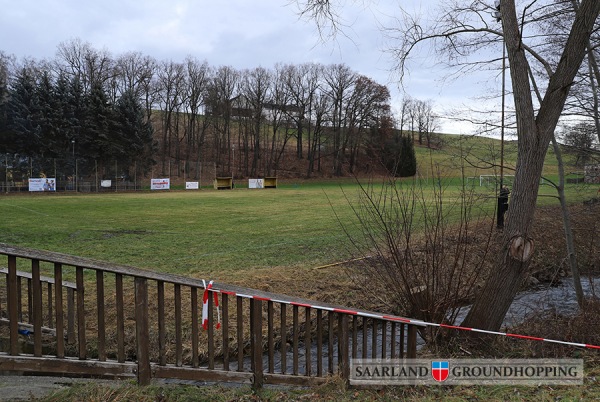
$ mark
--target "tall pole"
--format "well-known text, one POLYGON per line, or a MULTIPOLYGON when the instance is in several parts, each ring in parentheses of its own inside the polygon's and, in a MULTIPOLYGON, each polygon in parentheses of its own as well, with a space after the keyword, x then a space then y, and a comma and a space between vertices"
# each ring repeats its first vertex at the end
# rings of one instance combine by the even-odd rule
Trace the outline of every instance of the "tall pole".
MULTIPOLYGON (((504 143, 505 119, 505 104, 506 68, 506 43, 503 32, 502 45, 503 50, 502 55, 502 84, 501 107, 501 137, 500 174, 499 191, 497 199, 497 229, 503 229, 504 225, 504 215, 506 211, 508 200, 508 191, 504 190, 504 143)), ((495 4, 496 8, 496 12, 493 14, 498 23, 502 21, 501 6, 501 0, 497 0, 495 4)))
POLYGON ((72 145, 72 155, 74 163, 74 182, 73 180, 74 186, 74 190, 77 191, 77 163, 75 157, 75 141, 74 139, 71 141, 72 145))
POLYGON ((501 118, 501 152, 500 175, 500 188, 504 187, 503 186, 504 164, 504 145, 505 123, 505 97, 506 75, 506 48, 505 43, 503 37, 503 47, 502 70, 502 95, 501 118))

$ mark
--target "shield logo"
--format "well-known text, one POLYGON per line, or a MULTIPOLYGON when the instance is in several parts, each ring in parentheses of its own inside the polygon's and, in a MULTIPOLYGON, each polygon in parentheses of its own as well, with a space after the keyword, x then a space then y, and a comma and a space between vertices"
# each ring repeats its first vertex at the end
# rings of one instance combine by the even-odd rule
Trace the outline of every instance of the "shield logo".
POLYGON ((443 382, 448 378, 449 372, 449 361, 432 361, 431 366, 431 370, 432 370, 431 374, 435 381, 439 382, 443 382))

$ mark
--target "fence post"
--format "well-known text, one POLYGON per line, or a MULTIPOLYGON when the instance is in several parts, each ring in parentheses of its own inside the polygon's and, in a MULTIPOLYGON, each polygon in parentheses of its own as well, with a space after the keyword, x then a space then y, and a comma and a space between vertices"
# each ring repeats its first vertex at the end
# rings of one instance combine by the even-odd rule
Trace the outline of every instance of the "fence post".
POLYGON ((257 299, 250 299, 251 309, 251 320, 252 324, 251 326, 252 332, 251 336, 253 349, 252 350, 253 374, 254 374, 253 383, 253 389, 258 389, 262 388, 264 380, 263 375, 262 338, 262 301, 257 299))
POLYGON ((339 373, 343 380, 347 383, 349 379, 350 374, 349 353, 349 344, 348 321, 348 315, 340 313, 338 317, 338 343, 339 347, 338 352, 338 366, 339 373))
POLYGON ((17 268, 16 257, 9 255, 8 258, 8 300, 7 304, 9 312, 10 328, 10 354, 14 356, 19 355, 18 330, 18 303, 21 301, 18 298, 18 293, 17 268))
POLYGON ((408 327, 407 344, 407 358, 412 359, 416 358, 417 342, 417 327, 414 325, 410 325, 409 323, 408 327))
POLYGON ((138 365, 137 372, 138 384, 144 386, 150 384, 151 376, 149 349, 148 309, 148 293, 147 280, 144 278, 135 277, 135 307, 136 327, 137 349, 137 357, 138 365))

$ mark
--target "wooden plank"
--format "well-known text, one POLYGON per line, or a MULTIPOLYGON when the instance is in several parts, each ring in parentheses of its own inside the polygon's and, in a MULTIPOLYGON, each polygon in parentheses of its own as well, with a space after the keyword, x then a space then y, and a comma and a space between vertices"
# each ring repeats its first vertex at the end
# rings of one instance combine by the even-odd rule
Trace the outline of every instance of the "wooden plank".
MULTIPOLYGON (((17 270, 17 276, 24 278, 30 279, 32 278, 32 274, 28 272, 24 271, 21 271, 17 270)), ((40 281, 44 283, 55 284, 55 279, 50 277, 42 276, 40 276, 40 281)), ((63 287, 69 287, 73 289, 76 289, 76 284, 72 282, 64 281, 62 283, 63 287)), ((6 268, 0 268, 0 274, 8 274, 8 269, 6 268)))
POLYGON ((321 385, 327 383, 331 379, 328 377, 315 377, 297 376, 277 374, 265 374, 264 379, 264 384, 283 385, 287 385, 307 387, 321 385))
POLYGON ((381 352, 381 357, 382 359, 386 359, 387 355, 387 322, 385 321, 381 321, 382 332, 381 339, 381 343, 382 347, 381 352))
POLYGON ((306 306, 305 311, 305 335, 304 339, 305 345, 305 376, 311 376, 312 370, 311 363, 312 365, 311 354, 311 308, 306 306))
POLYGON ((293 375, 298 375, 299 371, 299 306, 293 304, 293 332, 292 330, 293 338, 293 346, 292 344, 293 352, 293 375))
POLYGON ((274 316, 274 306, 273 308, 274 303, 272 301, 268 301, 267 306, 267 333, 268 355, 268 373, 274 373, 274 322, 273 324, 274 316))
POLYGON ((53 313, 53 292, 52 290, 53 286, 51 283, 47 283, 47 326, 51 328, 54 326, 53 321, 54 320, 53 313))
POLYGON ((75 343, 75 301, 74 303, 75 297, 75 290, 71 288, 67 288, 67 343, 71 344, 75 343))
POLYGON ((10 326, 10 354, 14 356, 19 355, 18 333, 19 311, 19 306, 18 291, 17 287, 18 285, 16 265, 16 256, 8 256, 8 303, 10 326))
POLYGON ((42 334, 41 332, 43 315, 42 304, 42 291, 40 279, 40 265, 38 260, 31 260, 32 268, 32 278, 31 282, 32 294, 29 300, 33 299, 31 303, 32 309, 30 306, 29 317, 30 322, 33 321, 34 335, 34 356, 38 357, 42 357, 42 334))
POLYGON ((22 279, 21 277, 17 277, 17 296, 18 302, 17 306, 18 310, 18 320, 22 322, 23 321, 22 300, 22 279))
POLYGON ((280 304, 280 314, 281 336, 281 352, 280 350, 281 358, 281 373, 286 375, 287 367, 287 339, 286 304, 280 304))
POLYGON ((396 348, 397 330, 397 326, 396 322, 392 322, 391 325, 391 354, 390 358, 393 359, 397 358, 396 352, 396 348))
POLYGON ((208 339, 208 369, 214 369, 215 365, 215 352, 214 327, 215 329, 214 320, 214 294, 209 291, 208 294, 208 329, 207 333, 208 339))
POLYGON ((148 290, 147 279, 143 278, 135 278, 135 310, 136 330, 137 352, 137 358, 138 364, 137 373, 138 385, 145 386, 150 384, 151 379, 150 356, 149 338, 148 317, 148 290))
POLYGON ((223 368, 225 371, 229 371, 229 360, 230 356, 229 339, 229 309, 228 294, 221 294, 222 310, 222 338, 223 360, 223 368))
POLYGON ((157 299, 158 321, 158 325, 159 361, 159 365, 163 366, 167 364, 166 355, 166 338, 165 315, 165 310, 164 306, 165 300, 165 285, 163 281, 157 281, 157 299))
POLYGON ((85 374, 89 376, 113 378, 135 378, 136 364, 130 362, 126 363, 108 362, 101 362, 94 360, 79 360, 76 358, 43 358, 28 356, 10 356, 4 353, 0 353, 0 371, 11 371, 32 373, 55 374, 67 374, 80 375, 85 374))
POLYGON ((412 359, 416 358, 417 342, 417 330, 416 326, 408 324, 407 349, 407 355, 406 353, 407 358, 412 359))
MULTIPOLYGON (((27 318, 29 323, 33 324, 33 296, 32 279, 27 279, 27 309, 28 307, 27 314, 27 318)), ((35 260, 31 260, 33 265, 33 261, 37 261, 35 260)), ((39 262, 38 260, 38 264, 39 266, 39 262)))
POLYGON ((221 371, 222 370, 211 370, 204 368, 179 367, 171 365, 161 366, 153 365, 152 368, 154 378, 188 380, 192 381, 215 382, 231 382, 241 384, 252 384, 253 374, 249 372, 221 371))
POLYGON ((350 374, 349 347, 348 320, 348 314, 339 314, 338 319, 338 343, 339 347, 338 354, 338 361, 339 371, 342 378, 347 382, 348 382, 350 374))
POLYGON ((238 296, 236 298, 236 315, 237 337, 238 361, 238 367, 237 371, 243 371, 243 359, 244 355, 243 350, 244 350, 243 331, 243 298, 238 296))
POLYGON ((54 278, 56 282, 56 286, 54 286, 54 290, 56 322, 55 329, 56 327, 56 343, 57 357, 62 358, 65 356, 64 341, 64 322, 62 282, 62 265, 59 263, 54 263, 54 278))
POLYGON ((254 371, 254 358, 253 360, 254 345, 253 328, 254 322, 253 318, 254 310, 254 299, 250 299, 249 302, 250 306, 249 307, 249 326, 250 334, 249 332, 250 338, 250 358, 251 366, 250 368, 253 373, 254 371))
POLYGON ((362 319, 362 358, 364 359, 368 358, 368 341, 367 337, 368 329, 368 318, 364 317, 362 319))
POLYGON ((253 373, 253 382, 252 387, 256 390, 262 388, 264 383, 263 374, 263 353, 262 342, 263 338, 262 329, 262 301, 257 299, 251 299, 251 306, 253 301, 251 319, 252 323, 252 332, 251 336, 253 340, 253 346, 252 357, 254 370, 253 373))
POLYGON ((125 343, 124 339, 125 335, 124 324, 124 300, 123 279, 123 275, 117 273, 115 277, 116 295, 116 303, 117 315, 116 319, 117 331, 117 357, 119 362, 125 362, 125 343))
POLYGON ((329 311, 327 319, 328 321, 328 373, 333 374, 334 372, 334 362, 333 358, 334 352, 334 323, 333 312, 329 311))
POLYGON ((374 319, 372 320, 372 324, 371 353, 371 358, 376 360, 377 356, 377 340, 378 336, 377 334, 378 324, 378 320, 374 319))
POLYGON ((198 305, 198 290, 194 286, 191 290, 191 316, 192 321, 191 325, 192 329, 192 367, 196 368, 199 367, 199 357, 198 353, 199 341, 199 328, 198 305))
POLYGON ((85 315, 84 281, 84 271, 82 267, 76 267, 77 300, 77 320, 78 342, 78 353, 79 359, 84 360, 86 359, 86 338, 85 315))
POLYGON ((399 346, 400 358, 404 358, 406 356, 404 348, 405 342, 405 329, 407 325, 408 324, 401 324, 400 331, 400 344, 399 346))
POLYGON ((175 307, 175 322, 176 362, 176 366, 181 367, 182 365, 182 320, 181 289, 181 285, 175 283, 174 287, 175 307))
POLYGON ((358 344, 358 318, 355 314, 352 318, 352 357, 353 359, 358 358, 357 352, 358 344))
POLYGON ((104 280, 104 276, 103 272, 98 270, 96 273, 96 283, 97 305, 97 332, 98 354, 98 359, 101 361, 106 361, 105 336, 106 331, 105 322, 105 301, 104 280))
POLYGON ((323 375, 323 354, 322 350, 323 346, 323 327, 322 310, 318 309, 316 315, 317 313, 317 331, 316 335, 317 339, 317 376, 320 377, 323 375))

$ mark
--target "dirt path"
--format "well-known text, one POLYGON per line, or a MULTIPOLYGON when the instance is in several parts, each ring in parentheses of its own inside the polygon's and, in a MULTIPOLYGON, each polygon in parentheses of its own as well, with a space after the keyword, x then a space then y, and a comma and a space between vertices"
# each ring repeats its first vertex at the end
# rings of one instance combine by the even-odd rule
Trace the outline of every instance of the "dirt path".
POLYGON ((0 401, 28 401, 43 398, 58 390, 73 386, 73 384, 91 382, 106 382, 113 385, 117 382, 113 380, 103 380, 84 378, 53 377, 51 376, 36 376, 0 375, 0 401))

